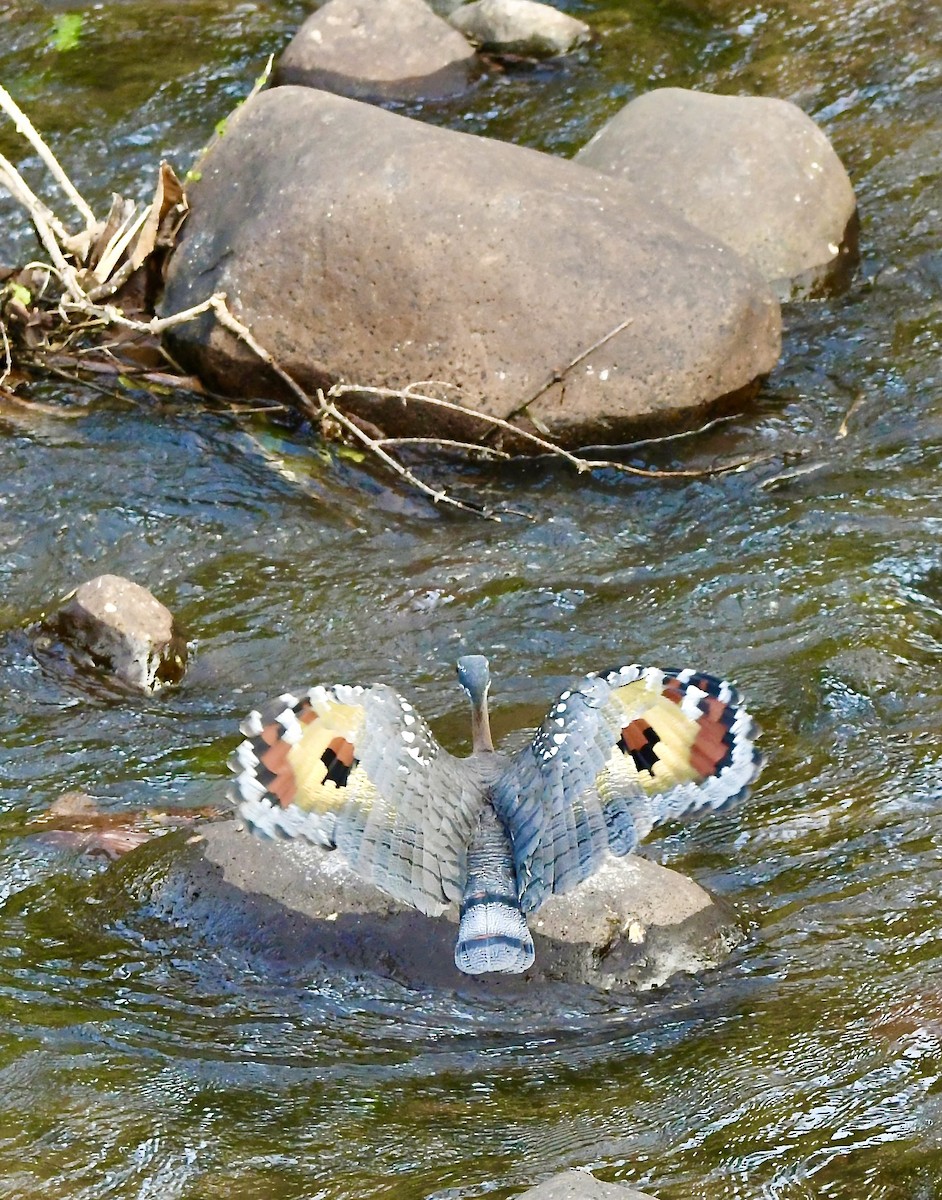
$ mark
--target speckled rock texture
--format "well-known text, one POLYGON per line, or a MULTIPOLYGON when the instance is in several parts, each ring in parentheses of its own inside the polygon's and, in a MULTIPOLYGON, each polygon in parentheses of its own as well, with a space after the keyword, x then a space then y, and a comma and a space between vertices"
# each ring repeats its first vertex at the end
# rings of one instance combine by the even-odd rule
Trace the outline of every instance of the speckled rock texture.
MULTIPOLYGON (((430 378, 458 387, 463 404, 546 431, 563 445, 619 441, 627 433, 688 423, 710 408, 741 401, 778 360, 781 319, 777 300, 752 267, 678 218, 658 213, 628 184, 535 151, 431 126, 321 91, 283 86, 249 100, 201 164, 201 179, 190 192, 191 212, 170 265, 162 311, 174 312, 223 290, 233 311, 303 386, 312 389, 338 381, 399 387, 430 378)), ((278 384, 248 348, 209 317, 179 326, 168 335, 171 351, 218 389, 247 396, 277 391, 278 384)), ((483 439, 488 430, 472 417, 367 397, 349 406, 390 433, 483 439)))
POLYGON ((603 1182, 586 1172, 578 1170, 570 1170, 561 1173, 520 1194, 516 1200, 656 1200, 648 1193, 643 1193, 629 1186, 603 1182))
POLYGON ((429 986, 512 994, 558 981, 609 990, 641 990, 659 986, 677 973, 695 973, 719 963, 742 936, 732 912, 688 878, 637 856, 611 860, 594 876, 565 896, 552 898, 530 919, 536 950, 536 963, 523 976, 462 976, 453 961, 458 909, 432 919, 396 902, 354 874, 340 855, 297 842, 266 842, 249 835, 236 820, 205 827, 200 845, 189 846, 156 904, 175 919, 213 927, 226 942, 250 943, 277 958, 311 962, 312 973, 334 966, 347 971, 376 973, 419 987, 429 986))
POLYGON ((69 595, 46 624, 69 648, 77 660, 105 673, 124 685, 145 692, 153 692, 165 684, 179 681, 185 670, 187 654, 186 642, 176 629, 172 613, 144 587, 120 576, 104 575, 85 582, 69 595))
POLYGON ((466 37, 484 50, 498 54, 513 55, 534 58, 548 58, 566 54, 589 39, 591 31, 587 24, 536 0, 473 0, 454 11, 449 18, 452 25, 466 37))
POLYGON ((467 90, 480 70, 472 45, 422 0, 330 0, 306 19, 276 65, 275 83, 313 87, 364 100, 433 100, 456 96, 467 90))
POLYGON ((671 210, 754 263, 782 300, 817 294, 848 274, 856 258, 856 199, 850 179, 824 132, 796 105, 779 99, 714 95, 666 87, 640 96, 621 109, 576 156, 576 162, 635 184, 657 211, 671 210))

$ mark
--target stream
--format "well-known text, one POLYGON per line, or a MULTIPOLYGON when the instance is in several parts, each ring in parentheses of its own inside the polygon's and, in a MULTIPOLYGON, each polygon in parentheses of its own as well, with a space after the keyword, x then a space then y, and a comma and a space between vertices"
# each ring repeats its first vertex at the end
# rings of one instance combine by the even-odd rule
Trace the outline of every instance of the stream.
MULTIPOLYGON (((856 187, 862 223, 860 267, 847 290, 827 300, 786 305, 782 360, 749 409, 694 436, 636 447, 636 466, 703 468, 693 480, 576 476, 559 462, 418 462, 457 494, 515 510, 499 524, 434 508, 355 456, 317 444, 306 429, 105 380, 96 390, 51 377, 29 393, 42 407, 0 406, 0 1196, 54 1200, 456 1200, 510 1197, 565 1167, 585 1167, 668 1200, 931 1200, 942 1195, 942 376, 942 7, 934 0, 568 0, 557 4, 597 30, 594 45, 563 63, 496 74, 462 100, 400 112, 568 157, 632 95, 665 85, 793 99, 826 130, 856 187), (467 753, 470 730, 453 660, 478 651, 492 660, 492 724, 499 740, 536 723, 567 683, 616 662, 695 666, 735 680, 760 724, 768 765, 751 797, 728 811, 657 832, 644 853, 692 877, 735 909, 747 935, 722 968, 636 997, 560 995, 558 1005, 524 1015, 465 996, 410 990, 395 983, 280 970, 198 927, 164 920, 147 901, 189 834, 175 831, 112 864, 42 839, 34 822, 63 791, 88 791, 106 811, 221 804, 239 719, 259 701, 292 685, 387 681, 414 702, 450 750, 467 753), (184 684, 146 699, 121 696, 43 654, 28 630, 76 584, 108 571, 147 585, 179 618, 194 650, 184 684), (712 477, 707 468, 730 457, 762 460, 740 473, 712 477)), ((183 171, 307 13, 298 2, 103 0, 93 5, 7 1, 0 6, 0 79, 31 117, 97 213, 115 192, 149 199, 161 157, 183 171), (64 16, 76 17, 72 48, 62 46, 64 16)), ((0 195, 0 262, 21 263, 39 252, 21 211, 0 195)), ((6 121, 0 148, 41 189, 42 169, 6 121)))

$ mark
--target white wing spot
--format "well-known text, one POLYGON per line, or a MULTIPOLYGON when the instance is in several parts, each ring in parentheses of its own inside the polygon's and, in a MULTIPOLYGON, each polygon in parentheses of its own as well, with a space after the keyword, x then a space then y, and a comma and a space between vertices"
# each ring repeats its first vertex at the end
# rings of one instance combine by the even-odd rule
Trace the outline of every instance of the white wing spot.
POLYGON ((688 686, 686 690, 680 707, 682 712, 692 720, 698 720, 702 715, 699 705, 701 701, 707 696, 707 693, 699 688, 692 686, 688 686))

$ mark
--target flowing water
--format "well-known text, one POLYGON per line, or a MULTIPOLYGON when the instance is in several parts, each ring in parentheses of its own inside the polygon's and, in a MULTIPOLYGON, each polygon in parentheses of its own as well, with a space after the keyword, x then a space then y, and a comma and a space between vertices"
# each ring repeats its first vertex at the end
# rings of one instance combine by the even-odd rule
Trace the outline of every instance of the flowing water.
MULTIPOLYGON (((782 362, 750 410, 695 437, 636 449, 637 465, 706 467, 723 457, 771 457, 742 473, 683 481, 580 477, 545 462, 494 468, 430 465, 455 491, 519 510, 500 525, 437 511, 350 458, 324 455, 308 435, 167 397, 52 382, 33 394, 48 410, 0 410, 0 896, 0 1194, 11 1197, 361 1200, 507 1196, 569 1165, 644 1187, 664 1200, 773 1197, 942 1197, 942 762, 937 731, 942 700, 942 332, 940 8, 936 0, 588 0, 562 5, 595 24, 597 44, 568 64, 496 76, 466 99, 418 116, 568 155, 632 94, 664 84, 793 98, 825 128, 855 181, 862 215, 862 266, 842 296, 788 307, 782 362), (110 866, 37 837, 32 823, 63 790, 85 789, 112 810, 218 802, 237 719, 257 700, 291 683, 386 680, 412 697, 450 749, 467 750, 466 715, 451 663, 468 650, 492 657, 497 733, 532 724, 566 681, 617 660, 696 665, 736 679, 763 727, 769 765, 753 797, 730 812, 652 838, 647 854, 694 877, 737 909, 748 936, 723 968, 635 999, 565 994, 546 1012, 519 1014, 460 995, 412 992, 389 981, 319 977, 266 962, 198 927, 163 920, 146 899, 180 854, 186 834, 169 834, 110 866), (146 583, 183 621, 195 651, 184 685, 148 700, 114 695, 42 654, 27 630, 71 586, 106 570, 146 583)), ((305 14, 301 4, 108 0, 86 8, 8 0, 0 10, 0 74, 98 210, 115 190, 144 198, 162 155, 183 169, 305 14), (69 50, 62 19, 81 16, 69 50)), ((0 257, 21 262, 35 252, 20 212, 0 198, 0 257)), ((6 123, 0 146, 38 185, 39 167, 6 123)))

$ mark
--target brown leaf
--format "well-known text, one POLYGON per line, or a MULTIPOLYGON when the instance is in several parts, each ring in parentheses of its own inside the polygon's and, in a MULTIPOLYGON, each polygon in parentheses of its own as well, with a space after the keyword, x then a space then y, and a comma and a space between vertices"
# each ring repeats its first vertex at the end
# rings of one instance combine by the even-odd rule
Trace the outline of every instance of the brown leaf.
POLYGON ((88 267, 93 268, 97 265, 109 244, 124 222, 127 216, 127 202, 117 194, 112 195, 112 205, 105 223, 96 234, 88 255, 88 267))
POLYGON ((174 232, 187 207, 183 187, 173 170, 167 162, 161 161, 157 186, 154 198, 129 257, 133 269, 138 269, 150 255, 158 244, 165 244, 160 236, 168 216, 175 215, 174 232))

